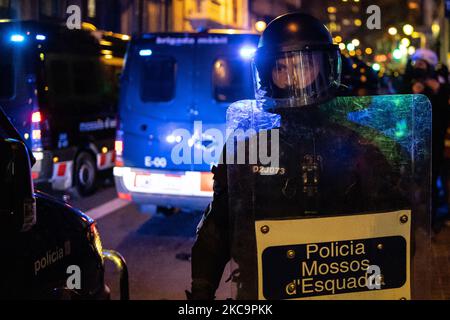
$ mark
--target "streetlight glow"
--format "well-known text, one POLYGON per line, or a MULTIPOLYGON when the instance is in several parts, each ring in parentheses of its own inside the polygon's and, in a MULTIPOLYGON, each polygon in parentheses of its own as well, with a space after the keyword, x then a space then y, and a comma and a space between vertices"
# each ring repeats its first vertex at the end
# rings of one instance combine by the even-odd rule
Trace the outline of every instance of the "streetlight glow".
POLYGON ((266 29, 267 25, 268 24, 264 21, 258 21, 257 23, 256 21, 255 28, 256 30, 261 33, 266 29))
POLYGON ((409 46, 411 43, 409 39, 407 38, 402 38, 400 44, 401 42, 401 46, 408 47, 409 47, 409 46))
POLYGON ((397 28, 393 27, 391 27, 388 29, 388 33, 393 36, 397 34, 398 32, 397 28))
POLYGON ((331 13, 336 13, 337 11, 336 7, 333 7, 331 6, 327 8, 328 13, 333 14, 331 13))
POLYGON ((408 24, 407 24, 403 26, 403 30, 404 34, 410 36, 414 31, 414 27, 412 25, 408 24))
POLYGON ((400 49, 396 49, 393 51, 393 55, 394 59, 399 60, 402 58, 402 51, 401 53, 400 49))
POLYGON ((439 34, 440 30, 440 27, 438 23, 433 23, 431 29, 433 34, 435 35, 439 34))

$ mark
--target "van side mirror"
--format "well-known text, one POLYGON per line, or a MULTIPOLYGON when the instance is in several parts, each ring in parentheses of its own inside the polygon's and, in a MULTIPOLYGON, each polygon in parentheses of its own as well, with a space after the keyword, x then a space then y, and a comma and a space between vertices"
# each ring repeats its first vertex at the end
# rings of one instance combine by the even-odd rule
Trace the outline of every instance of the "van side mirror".
POLYGON ((8 234, 29 231, 36 222, 36 202, 31 174, 31 170, 29 154, 27 149, 23 142, 12 139, 0 139, 0 232, 8 234))

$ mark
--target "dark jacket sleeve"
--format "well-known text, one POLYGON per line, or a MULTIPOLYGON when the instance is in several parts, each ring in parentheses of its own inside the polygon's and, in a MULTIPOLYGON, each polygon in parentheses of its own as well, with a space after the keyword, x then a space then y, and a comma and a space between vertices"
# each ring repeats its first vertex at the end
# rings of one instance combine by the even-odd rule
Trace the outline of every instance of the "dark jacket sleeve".
POLYGON ((213 168, 214 178, 214 191, 213 200, 205 212, 197 231, 197 238, 192 250, 192 298, 202 300, 213 299, 223 274, 226 265, 230 259, 229 223, 228 202, 228 195, 227 174, 226 165, 223 164, 213 168))

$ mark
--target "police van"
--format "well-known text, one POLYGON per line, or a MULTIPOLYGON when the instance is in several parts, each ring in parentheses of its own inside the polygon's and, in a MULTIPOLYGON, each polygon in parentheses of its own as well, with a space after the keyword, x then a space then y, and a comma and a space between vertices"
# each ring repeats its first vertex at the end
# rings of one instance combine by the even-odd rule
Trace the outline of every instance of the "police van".
POLYGON ((2 262, 0 266, 0 299, 16 300, 18 299, 85 300, 110 298, 110 291, 104 280, 105 260, 110 260, 116 263, 121 275, 120 288, 121 299, 128 299, 128 273, 125 261, 118 253, 103 249, 95 221, 79 211, 66 204, 34 190, 31 174, 31 165, 36 162, 30 149, 26 147, 22 135, 17 132, 0 107, 0 250, 2 254, 2 262))
POLYGON ((68 30, 65 26, 47 23, 7 21, 0 24, 0 104, 21 134, 27 145, 33 152, 37 162, 33 169, 33 178, 36 184, 50 184, 54 190, 66 190, 76 185, 81 195, 88 195, 95 190, 98 172, 113 168, 115 159, 114 146, 119 77, 122 68, 128 40, 128 36, 97 31, 94 26, 85 24, 83 30, 68 30))
POLYGON ((219 151, 213 158, 200 156, 214 148, 221 151, 224 142, 207 132, 213 129, 218 130, 225 136, 227 107, 233 102, 254 97, 251 59, 257 48, 259 38, 258 34, 249 34, 228 30, 211 30, 201 33, 168 33, 146 34, 133 38, 129 47, 121 85, 121 96, 119 104, 119 126, 116 141, 117 162, 114 171, 117 191, 120 198, 136 202, 144 213, 158 205, 160 209, 171 208, 180 208, 203 209, 211 199, 213 190, 211 168, 220 156, 219 151), (184 149, 185 154, 178 152, 179 148, 184 149))

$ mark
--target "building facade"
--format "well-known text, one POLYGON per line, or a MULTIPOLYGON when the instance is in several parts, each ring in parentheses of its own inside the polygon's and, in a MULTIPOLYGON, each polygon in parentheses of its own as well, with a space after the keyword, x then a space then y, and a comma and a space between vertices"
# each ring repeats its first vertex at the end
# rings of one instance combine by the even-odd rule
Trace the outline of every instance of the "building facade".
POLYGON ((71 5, 77 5, 81 8, 83 21, 92 23, 101 29, 121 33, 129 34, 145 32, 184 31, 192 31, 210 28, 222 28, 245 29, 250 28, 249 17, 249 0, 243 0, 0 0, 0 19, 23 19, 64 21, 67 17, 67 8, 71 5))

